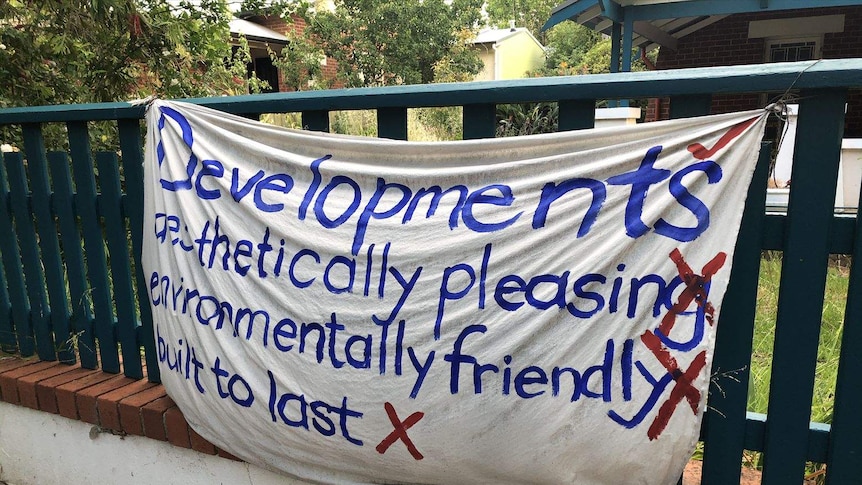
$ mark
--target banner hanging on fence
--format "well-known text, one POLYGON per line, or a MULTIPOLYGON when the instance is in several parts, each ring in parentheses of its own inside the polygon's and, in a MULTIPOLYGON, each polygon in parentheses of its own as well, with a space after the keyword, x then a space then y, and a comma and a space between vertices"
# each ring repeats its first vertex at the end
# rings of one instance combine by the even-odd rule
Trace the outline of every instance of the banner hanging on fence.
POLYGON ((249 462, 319 482, 480 483, 675 483, 692 452, 707 399, 712 348, 747 190, 755 164, 767 112, 758 111, 621 127, 515 138, 441 143, 416 143, 286 130, 188 104, 158 101, 149 106, 145 182, 144 265, 162 380, 193 428, 207 440, 249 462))

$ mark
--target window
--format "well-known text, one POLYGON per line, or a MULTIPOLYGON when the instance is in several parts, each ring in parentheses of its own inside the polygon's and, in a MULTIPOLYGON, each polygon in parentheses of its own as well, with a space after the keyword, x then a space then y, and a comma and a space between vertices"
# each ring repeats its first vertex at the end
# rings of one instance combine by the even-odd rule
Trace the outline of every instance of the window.
POLYGON ((845 14, 757 20, 749 22, 748 39, 764 39, 766 49, 764 62, 789 62, 819 59, 822 57, 822 47, 824 34, 844 32, 845 20, 845 14))
POLYGON ((795 40, 767 40, 766 62, 788 62, 812 60, 820 58, 820 44, 819 39, 811 39, 795 40))

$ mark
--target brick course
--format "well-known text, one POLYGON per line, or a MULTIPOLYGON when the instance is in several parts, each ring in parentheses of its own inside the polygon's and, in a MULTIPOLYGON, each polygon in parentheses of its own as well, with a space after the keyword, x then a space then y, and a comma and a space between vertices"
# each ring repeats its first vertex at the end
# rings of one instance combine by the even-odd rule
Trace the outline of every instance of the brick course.
POLYGON ((175 406, 166 410, 164 414, 164 422, 167 439, 171 444, 185 448, 191 448, 189 433, 189 428, 188 424, 179 408, 175 406))
MULTIPOLYGON (((65 374, 76 368, 66 365, 60 364, 56 364, 46 369, 18 379, 17 387, 21 405, 34 409, 39 409, 39 396, 37 390, 37 383, 44 381, 57 376, 65 374)), ((51 396, 45 399, 51 400, 51 396)))
POLYGON ((136 435, 145 436, 143 416, 143 407, 150 403, 167 396, 164 387, 160 385, 152 385, 154 386, 122 399, 118 403, 120 418, 120 425, 122 430, 130 434, 136 435))
POLYGON ((72 365, 28 359, 0 354, 0 399, 6 402, 87 422, 119 434, 132 434, 169 442, 174 445, 233 460, 242 461, 233 455, 216 447, 190 428, 184 416, 171 398, 167 396, 162 385, 150 382, 146 379, 132 379, 122 375, 105 373, 100 370, 82 369, 79 364, 72 365))
POLYGON ((17 386, 18 380, 28 375, 43 371, 57 364, 53 362, 28 361, 26 365, 12 368, 7 371, 0 373, 0 392, 2 392, 3 400, 12 404, 21 404, 20 398, 17 386))
POLYGON ((167 441, 167 436, 165 420, 165 415, 168 410, 177 407, 170 397, 166 396, 165 397, 157 399, 143 406, 141 410, 145 436, 154 439, 162 441, 167 441))

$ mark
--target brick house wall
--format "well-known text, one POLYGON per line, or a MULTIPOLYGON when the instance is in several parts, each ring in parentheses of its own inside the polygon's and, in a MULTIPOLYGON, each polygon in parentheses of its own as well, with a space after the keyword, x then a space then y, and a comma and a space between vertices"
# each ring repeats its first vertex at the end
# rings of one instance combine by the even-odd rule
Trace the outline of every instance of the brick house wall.
MULTIPOLYGON (((695 67, 726 66, 761 63, 765 61, 767 38, 748 38, 750 21, 775 19, 802 18, 841 14, 845 16, 843 33, 823 33, 822 58, 828 59, 862 57, 862 7, 837 7, 804 9, 775 12, 762 12, 732 15, 680 39, 677 51, 661 48, 656 64, 657 69, 670 69, 695 67)), ((756 94, 742 95, 721 95, 713 97, 712 110, 715 114, 762 107, 763 103, 779 93, 772 93, 765 96, 756 94)), ((848 106, 844 136, 848 138, 862 137, 862 90, 851 90, 848 97, 848 106)), ((667 119, 669 114, 669 99, 652 99, 648 104, 646 120, 667 119)))
MULTIPOLYGON (((305 20, 299 16, 293 15, 290 22, 285 22, 281 17, 273 15, 259 15, 243 18, 246 20, 261 25, 290 38, 304 35, 306 24, 305 20)), ((325 65, 321 65, 322 74, 325 79, 335 79, 337 72, 337 62, 331 58, 327 58, 325 65)), ((285 85, 282 75, 279 73, 279 82, 278 91, 282 92, 287 91, 293 91, 291 87, 285 85)), ((332 86, 336 88, 344 87, 341 83, 336 83, 332 86)))

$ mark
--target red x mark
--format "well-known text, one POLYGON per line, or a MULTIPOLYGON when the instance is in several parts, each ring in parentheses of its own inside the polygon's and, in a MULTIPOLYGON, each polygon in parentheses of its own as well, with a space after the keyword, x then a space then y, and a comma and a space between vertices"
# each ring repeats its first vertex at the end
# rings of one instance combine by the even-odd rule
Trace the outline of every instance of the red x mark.
POLYGON ((685 398, 689 404, 693 413, 697 414, 701 396, 700 392, 691 385, 706 364, 706 354, 704 350, 696 356, 687 370, 683 373, 679 368, 677 362, 661 344, 660 340, 652 332, 648 331, 643 334, 641 338, 644 343, 655 355, 659 361, 673 377, 676 383, 669 397, 661 406, 647 433, 650 440, 657 439, 667 425, 678 404, 685 398))
POLYGON ((726 253, 720 252, 702 268, 702 275, 695 274, 682 256, 678 249, 674 249, 670 254, 671 260, 676 264, 679 274, 685 287, 678 300, 664 317, 659 328, 663 335, 668 336, 674 325, 678 315, 687 310, 692 301, 696 301, 697 305, 703 308, 706 319, 711 325, 713 324, 714 308, 707 300, 707 294, 706 285, 710 282, 712 277, 726 262, 726 253))
POLYGON ((395 441, 399 439, 403 441, 408 450, 415 460, 422 460, 424 457, 415 446, 407 434, 406 431, 424 417, 424 412, 415 412, 401 422, 393 406, 389 402, 385 402, 384 406, 390 421, 395 429, 376 446, 377 453, 384 454, 387 450, 395 441))
MULTIPOLYGON (((689 404, 693 413, 697 414, 701 396, 700 392, 691 385, 706 365, 706 352, 702 351, 694 359, 686 371, 681 371, 676 360, 653 332, 647 330, 641 337, 642 342, 651 350, 657 359, 673 377, 675 385, 669 397, 661 406, 647 433, 650 440, 657 439, 666 427, 678 404, 685 398, 689 404)), ((679 314, 687 310, 693 300, 704 310, 707 321, 713 325, 714 308, 707 300, 706 286, 717 271, 722 267, 726 260, 726 253, 720 252, 702 268, 702 275, 696 275, 685 261, 678 249, 674 249, 670 254, 670 258, 676 265, 685 287, 679 298, 662 320, 659 329, 666 337, 673 327, 679 314)))

